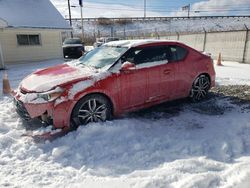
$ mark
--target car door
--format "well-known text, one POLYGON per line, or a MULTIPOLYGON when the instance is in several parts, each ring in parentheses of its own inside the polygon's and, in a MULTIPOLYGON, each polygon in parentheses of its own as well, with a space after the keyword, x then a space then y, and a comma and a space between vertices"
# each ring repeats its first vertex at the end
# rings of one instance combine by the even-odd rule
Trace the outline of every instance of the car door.
POLYGON ((147 83, 146 92, 146 96, 144 93, 143 97, 145 98, 145 104, 160 100, 169 95, 171 91, 165 88, 165 92, 163 94, 162 89, 163 81, 165 81, 165 87, 169 87, 166 83, 170 76, 171 78, 174 73, 174 69, 170 74, 165 72, 170 68, 165 66, 169 63, 167 59, 169 54, 165 45, 154 45, 152 46, 140 48, 136 48, 138 49, 135 54, 134 58, 134 62, 136 65, 136 70, 141 71, 145 74, 146 74, 147 83))
POLYGON ((186 73, 190 72, 190 69, 192 69, 192 67, 187 66, 186 58, 188 51, 184 48, 180 46, 176 45, 169 45, 169 51, 171 55, 170 54, 169 60, 168 67, 165 68, 170 70, 170 71, 174 70, 174 74, 173 72, 172 77, 168 78, 171 79, 167 81, 170 87, 169 89, 173 92, 173 95, 171 97, 171 99, 175 99, 185 97, 187 96, 189 85, 190 83, 189 78, 188 78, 186 73))
POLYGON ((121 94, 121 104, 123 109, 127 109, 136 108, 145 104, 164 99, 170 98, 173 93, 174 83, 174 79, 176 68, 176 64, 169 64, 168 60, 170 55, 171 55, 168 46, 164 45, 157 46, 141 47, 133 48, 127 53, 122 58, 122 62, 126 62, 126 61, 134 63, 136 68, 125 72, 120 72, 119 78, 119 82, 121 94))
POLYGON ((164 100, 168 100, 172 99, 175 94, 176 81, 175 78, 176 72, 178 67, 177 66, 172 60, 172 55, 170 47, 166 45, 164 48, 164 49, 166 53, 166 63, 162 64, 160 68, 160 73, 159 71, 160 79, 159 83, 161 99, 164 100))
POLYGON ((167 57, 168 57, 168 53, 167 49, 165 45, 154 45, 156 46, 147 47, 141 52, 136 56, 142 56, 140 57, 136 57, 136 59, 140 59, 136 61, 137 67, 137 69, 141 68, 147 70, 147 90, 146 103, 149 103, 163 99, 168 93, 169 90, 165 88, 166 91, 163 94, 162 89, 162 81, 164 80, 163 75, 169 76, 165 69, 168 62, 167 57))
POLYGON ((147 86, 147 75, 145 70, 141 69, 138 70, 136 69, 132 70, 130 70, 125 72, 121 72, 119 76, 120 96, 121 105, 122 109, 126 110, 136 108, 144 103, 145 103, 147 90, 146 92, 147 86))
POLYGON ((153 102, 159 98, 160 98, 160 89, 159 85, 160 77, 160 65, 166 62, 162 62, 163 50, 161 46, 151 46, 149 47, 145 47, 141 48, 142 50, 137 53, 136 53, 134 61, 136 65, 136 69, 139 70, 143 71, 146 75, 147 85, 145 99, 146 97, 145 103, 153 102))
MULTIPOLYGON (((138 68, 140 69, 135 68, 130 70, 124 71, 119 71, 116 78, 117 80, 117 84, 119 88, 119 98, 121 108, 126 111, 127 110, 135 109, 139 106, 145 103, 147 94, 147 70, 138 68)), ((117 66, 121 68, 122 63, 129 62, 134 63, 134 59, 137 52, 138 54, 138 49, 133 48, 124 54, 120 61, 120 62, 117 66)))

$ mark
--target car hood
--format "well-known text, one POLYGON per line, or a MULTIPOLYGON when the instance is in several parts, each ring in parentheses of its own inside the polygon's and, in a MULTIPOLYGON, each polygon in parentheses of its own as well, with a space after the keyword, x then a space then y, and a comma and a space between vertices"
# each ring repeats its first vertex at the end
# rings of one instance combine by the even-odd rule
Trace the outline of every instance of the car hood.
POLYGON ((24 90, 28 92, 45 92, 50 90, 57 86, 58 86, 69 83, 69 82, 86 80, 87 79, 96 74, 98 74, 98 71, 89 67, 85 66, 75 66, 67 64, 63 64, 59 65, 40 70, 37 71, 28 76, 21 82, 20 87, 24 90))

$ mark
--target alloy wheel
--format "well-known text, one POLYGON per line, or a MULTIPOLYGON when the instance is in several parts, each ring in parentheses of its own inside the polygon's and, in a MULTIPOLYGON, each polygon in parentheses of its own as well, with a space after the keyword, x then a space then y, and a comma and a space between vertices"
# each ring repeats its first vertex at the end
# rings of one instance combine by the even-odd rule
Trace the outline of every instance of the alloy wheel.
POLYGON ((91 122, 95 122, 104 121, 107 119, 107 108, 106 104, 94 98, 92 99, 90 99, 84 102, 80 108, 78 113, 78 117, 81 123, 86 124, 91 122))
POLYGON ((210 81, 208 77, 204 75, 202 75, 198 77, 195 81, 192 87, 191 93, 190 97, 195 101, 199 101, 206 97, 207 94, 210 87, 210 81))

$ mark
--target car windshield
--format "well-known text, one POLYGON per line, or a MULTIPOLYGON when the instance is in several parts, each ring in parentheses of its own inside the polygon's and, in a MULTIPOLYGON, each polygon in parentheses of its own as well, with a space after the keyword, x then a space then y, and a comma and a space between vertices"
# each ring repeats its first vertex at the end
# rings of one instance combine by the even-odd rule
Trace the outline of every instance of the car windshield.
POLYGON ((73 39, 65 39, 64 44, 81 44, 81 40, 80 39, 76 39, 72 38, 73 39))
POLYGON ((97 68, 98 69, 112 65, 121 55, 125 53, 128 48, 122 47, 117 47, 105 46, 101 46, 103 47, 96 48, 83 56, 79 59, 79 64, 85 65, 97 68))

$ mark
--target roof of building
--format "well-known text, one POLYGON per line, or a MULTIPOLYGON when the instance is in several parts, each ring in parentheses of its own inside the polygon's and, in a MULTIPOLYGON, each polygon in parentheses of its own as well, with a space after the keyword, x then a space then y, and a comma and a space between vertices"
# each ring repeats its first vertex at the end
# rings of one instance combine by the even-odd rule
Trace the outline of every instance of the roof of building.
POLYGON ((49 0, 0 0, 0 20, 2 20, 0 23, 0 27, 6 27, 23 28, 40 28, 61 29, 72 29, 69 25, 58 11, 54 6, 49 0), (8 24, 2 24, 6 22, 8 24))

